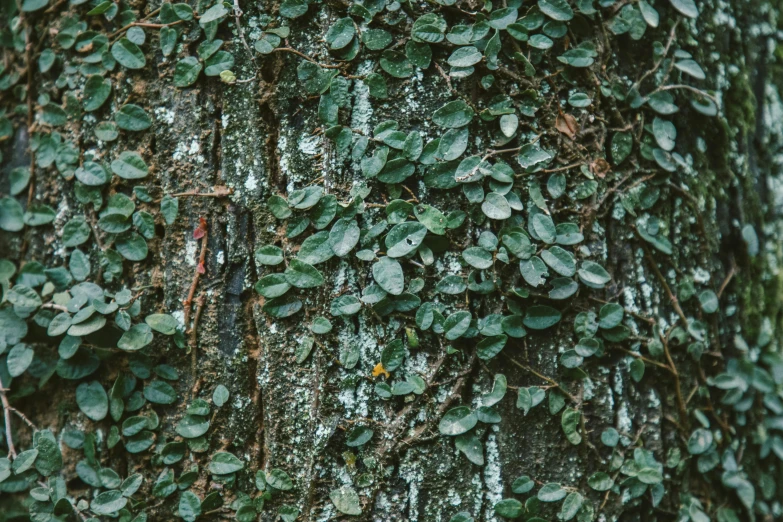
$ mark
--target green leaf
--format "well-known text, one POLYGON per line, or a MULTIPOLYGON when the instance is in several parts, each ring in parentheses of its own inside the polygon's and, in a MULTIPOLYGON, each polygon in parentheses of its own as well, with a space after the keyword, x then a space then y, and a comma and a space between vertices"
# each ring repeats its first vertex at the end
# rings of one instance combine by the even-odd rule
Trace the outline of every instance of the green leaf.
POLYGON ((458 406, 447 411, 439 422, 439 431, 442 435, 449 436, 456 436, 465 433, 477 425, 478 420, 476 413, 466 406, 458 406))
POLYGON ((404 276, 402 268, 399 262, 389 257, 382 257, 372 267, 372 273, 375 280, 382 289, 392 295, 399 295, 403 292, 404 286, 404 276))
POLYGON ((463 100, 456 100, 446 104, 433 113, 432 119, 435 124, 445 128, 459 128, 468 125, 473 118, 474 112, 463 100))
POLYGON ((588 485, 593 489, 600 492, 607 491, 614 486, 614 481, 607 473, 603 472, 596 472, 588 478, 588 485))
POLYGON ((110 181, 110 175, 103 166, 98 163, 90 161, 85 161, 84 164, 75 171, 75 178, 88 187, 102 186, 110 181))
POLYGON ((557 21, 568 21, 572 19, 574 15, 573 11, 566 0, 538 0, 538 7, 543 14, 557 21))
POLYGON ((511 218, 511 208, 507 200, 503 195, 496 192, 490 192, 486 196, 481 208, 484 214, 491 219, 500 220, 511 218))
POLYGON ((337 20, 329 29, 325 36, 325 40, 331 50, 337 50, 345 48, 353 39, 356 33, 353 20, 349 17, 345 17, 337 20))
POLYGON ((594 53, 582 48, 571 48, 557 58, 559 62, 578 68, 585 68, 591 66, 594 62, 594 53))
POLYGON ((264 311, 273 317, 280 318, 284 318, 289 317, 299 312, 302 307, 302 302, 294 296, 290 295, 285 295, 283 296, 268 300, 263 307, 264 311))
POLYGON ((145 259, 148 253, 147 243, 142 236, 135 232, 129 231, 121 234, 116 238, 115 246, 118 252, 126 259, 132 261, 140 261, 145 259))
POLYGON ((396 78, 407 78, 413 75, 414 71, 413 65, 403 53, 397 51, 387 50, 382 53, 379 63, 382 69, 390 75, 396 78))
POLYGON ((209 464, 209 471, 214 474, 223 475, 237 472, 244 468, 244 463, 231 453, 225 452, 217 452, 212 458, 209 464))
POLYGON ((477 48, 473 46, 458 47, 449 57, 446 61, 453 67, 470 67, 480 62, 483 58, 483 56, 477 48))
POLYGON ((470 326, 472 318, 470 312, 464 311, 459 311, 452 314, 444 321, 443 326, 445 337, 448 340, 454 340, 465 334, 470 326))
POLYGON ((710 314, 715 313, 718 309, 719 305, 718 298, 714 291, 710 290, 703 290, 699 295, 699 301, 702 309, 705 313, 710 314))
POLYGON ((546 305, 535 305, 528 308, 524 320, 524 325, 531 329, 538 330, 542 330, 551 327, 561 320, 561 313, 557 310, 546 305))
POLYGON ((517 494, 525 494, 531 491, 535 486, 535 482, 528 476, 524 475, 514 480, 511 487, 512 491, 517 494))
POLYGON ((652 124, 653 134, 658 145, 662 149, 666 151, 670 151, 674 149, 676 140, 677 132, 675 126, 670 122, 657 117, 655 117, 652 124))
POLYGON ((22 5, 22 12, 33 12, 42 9, 48 5, 49 0, 23 0, 22 5))
POLYGON ((483 270, 490 268, 493 264, 493 257, 492 253, 481 247, 471 247, 464 250, 462 254, 463 259, 471 266, 478 269, 483 270))
POLYGON ((703 428, 697 428, 691 435, 687 444, 688 452, 692 455, 700 455, 706 452, 711 446, 713 442, 713 436, 710 430, 703 428))
POLYGON ((138 46, 127 38, 123 37, 114 43, 111 48, 111 54, 117 61, 121 65, 129 69, 140 69, 144 68, 146 64, 146 60, 142 51, 138 46))
POLYGON ((556 242, 557 236, 556 228, 551 217, 542 213, 534 213, 530 218, 529 230, 535 239, 536 236, 546 243, 553 244, 556 242))
POLYGON ((25 212, 23 218, 26 225, 35 227, 36 226, 41 226, 52 222, 56 217, 56 211, 47 205, 31 203, 25 212))
POLYGON ((163 55, 167 57, 173 53, 176 46, 178 35, 177 31, 172 27, 162 27, 159 34, 160 40, 160 48, 163 55))
POLYGON ((359 515, 362 513, 359 496, 353 488, 348 486, 342 486, 342 487, 332 490, 329 495, 330 499, 339 512, 349 515, 359 515))
POLYGON ((121 107, 119 111, 114 114, 114 120, 121 129, 131 131, 142 131, 148 129, 151 125, 151 121, 149 117, 143 109, 137 105, 131 104, 126 104, 121 107))
POLYGON ((576 445, 581 444, 582 438, 579 429, 579 424, 581 417, 581 412, 571 408, 566 408, 561 415, 561 426, 565 434, 567 439, 571 444, 576 445))
POLYGON ((144 386, 143 393, 145 398, 149 401, 155 404, 172 404, 176 399, 176 391, 167 383, 161 380, 154 380, 144 386))
POLYGON ((368 49, 374 51, 381 50, 388 46, 393 40, 391 33, 382 29, 367 29, 362 34, 362 41, 368 49))
POLYGON ((525 512, 524 505, 519 500, 511 498, 507 498, 499 501, 494 505, 494 513, 501 517, 509 519, 516 519, 521 517, 525 512))
POLYGON ((556 502, 563 499, 567 494, 566 489, 565 491, 559 483, 547 483, 538 491, 537 498, 542 502, 556 502))
POLYGON ((284 274, 276 273, 262 277, 255 285, 255 291, 266 298, 271 299, 283 296, 291 287, 284 274))
POLYGON ((494 336, 488 337, 478 343, 476 347, 478 357, 482 360, 488 360, 496 356, 502 350, 506 343, 508 338, 506 335, 498 335, 494 336))
POLYGON ((170 314, 153 314, 146 316, 145 323, 153 330, 161 333, 165 335, 174 335, 177 331, 177 327, 179 326, 179 322, 170 314))
POLYGON ((111 490, 109 491, 105 491, 99 494, 91 501, 90 506, 91 511, 98 515, 106 515, 104 516, 114 515, 126 506, 128 499, 118 490, 111 490))
POLYGON ((612 137, 610 149, 612 162, 616 165, 621 164, 631 153, 633 146, 633 135, 629 132, 617 132, 612 137))
POLYGON ((146 324, 136 324, 127 331, 123 333, 118 342, 118 348, 119 348, 125 351, 137 351, 151 343, 153 339, 153 335, 150 327, 146 324))
POLYGON ((703 80, 706 79, 706 75, 700 65, 695 61, 691 59, 686 59, 675 62, 675 67, 681 71, 699 80, 703 80))
POLYGON ((583 505, 584 499, 580 493, 576 492, 570 492, 563 502, 558 518, 562 520, 567 521, 573 519, 577 514, 583 505))
POLYGON ((195 522, 201 513, 201 501, 197 495, 190 491, 183 491, 180 497, 178 511, 178 516, 187 522, 195 522))
POLYGON ((178 212, 178 199, 172 197, 166 194, 161 201, 161 213, 163 217, 165 222, 169 225, 173 224, 176 219, 178 212))
POLYGON ((372 437, 374 433, 372 429, 364 426, 356 426, 347 433, 346 438, 346 445, 350 447, 359 447, 367 443, 372 437))
POLYGON ((591 261, 584 261, 578 273, 580 279, 583 283, 592 288, 603 288, 603 286, 611 280, 611 277, 601 265, 591 261))
POLYGON ((223 72, 231 69, 234 64, 234 58, 232 54, 226 51, 219 51, 205 61, 205 65, 204 72, 206 76, 218 76, 223 72))
POLYGON ((32 467, 39 454, 38 449, 31 449, 20 452, 13 461, 12 468, 13 472, 18 475, 25 472, 32 467))
POLYGON ((572 254, 559 246, 554 246, 541 252, 541 259, 552 269, 559 274, 565 277, 572 277, 576 272, 576 260, 572 254))
POLYGON ((76 392, 76 402, 82 412, 89 418, 94 421, 99 421, 105 418, 108 413, 108 397, 103 387, 97 381, 93 381, 89 383, 83 383, 78 386, 76 392))
POLYGON ((284 0, 280 6, 279 11, 280 15, 286 18, 293 19, 305 15, 308 9, 308 3, 304 0, 284 0))
POLYGON ((342 218, 336 222, 329 233, 329 244, 333 253, 339 257, 343 257, 352 251, 358 243, 360 238, 360 228, 354 219, 342 218))
POLYGON ((602 306, 599 312, 599 320, 598 327, 604 329, 609 329, 613 328, 621 323, 624 316, 624 311, 623 307, 615 303, 609 303, 603 306, 602 306))
POLYGON ((136 152, 128 151, 123 151, 117 159, 112 162, 111 169, 115 174, 124 179, 140 179, 146 177, 148 173, 148 168, 141 155, 136 152))
POLYGON ((204 27, 211 22, 215 22, 220 20, 229 13, 229 12, 225 5, 222 1, 218 1, 217 3, 205 11, 201 16, 199 20, 199 26, 204 27))
POLYGON ((676 10, 685 16, 692 18, 698 18, 699 13, 698 9, 694 0, 670 0, 671 3, 675 10, 676 10))
POLYGON ((28 368, 32 362, 35 354, 33 349, 25 343, 18 343, 8 353, 6 360, 6 366, 11 377, 17 377, 23 374, 28 368))
POLYGON ((229 398, 229 391, 224 385, 220 384, 214 389, 212 399, 214 404, 218 407, 222 407, 226 403, 229 398))
POLYGON ((418 222, 403 222, 393 227, 387 235, 385 240, 385 244, 387 248, 387 255, 395 258, 404 256, 417 249, 422 243, 427 232, 427 228, 422 224, 418 222))
POLYGON ((492 28, 501 30, 505 30, 508 26, 516 21, 518 17, 518 12, 517 8, 508 7, 504 8, 496 9, 489 14, 489 23, 492 28))
POLYGON ((293 489, 293 483, 289 475, 284 470, 278 469, 273 469, 265 474, 266 483, 271 487, 277 490, 284 491, 288 491, 293 489))
POLYGON ((198 78, 199 75, 204 67, 195 56, 188 56, 177 62, 178 63, 174 69, 174 84, 178 87, 188 87, 194 84, 198 78))
POLYGON ((284 273, 286 281, 292 286, 298 288, 313 288, 322 285, 324 281, 323 275, 314 267, 297 259, 292 259, 284 273))
POLYGON ((175 431, 181 436, 187 439, 192 439, 200 437, 208 431, 210 423, 207 417, 196 415, 187 415, 175 426, 175 431))
POLYGON ((10 232, 16 232, 21 230, 24 228, 23 209, 21 205, 16 199, 9 197, 0 198, 0 229, 10 232))
POLYGON ((332 325, 330 321, 324 317, 320 316, 314 319, 311 325, 311 331, 316 334, 321 335, 328 333, 332 330, 332 325))

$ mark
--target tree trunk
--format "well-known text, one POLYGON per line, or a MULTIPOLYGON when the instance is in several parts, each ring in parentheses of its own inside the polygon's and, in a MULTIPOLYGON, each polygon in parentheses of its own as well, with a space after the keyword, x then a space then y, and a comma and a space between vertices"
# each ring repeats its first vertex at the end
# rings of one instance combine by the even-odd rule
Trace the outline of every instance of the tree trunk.
POLYGON ((0 6, 4 72, 0 76, 2 171, 0 221, 1 270, 0 351, 6 463, 0 462, 0 520, 58 520, 147 516, 149 520, 462 520, 774 520, 781 519, 783 368, 777 334, 781 325, 781 149, 783 144, 779 2, 763 0, 724 2, 598 0, 478 3, 263 2, 255 5, 190 3, 199 20, 179 4, 42 4, 28 0, 0 6), (127 325, 111 309, 106 327, 83 335, 77 354, 68 354, 66 330, 52 335, 56 315, 76 316, 79 281, 93 282, 130 314, 127 325), (109 473, 90 484, 88 468, 144 477, 140 489, 114 510, 104 504, 105 493, 119 490, 109 473), (300 253, 304 240, 329 233, 328 259, 318 263, 300 253), (125 194, 144 215, 111 220, 114 194, 125 194), (327 221, 306 200, 318 187, 338 206, 327 221), (130 104, 142 108, 151 125, 138 131, 121 117, 130 104), (130 324, 151 326, 152 342, 127 346, 130 324), (394 236, 398 222, 424 223, 427 237, 394 236), (289 288, 281 298, 255 285, 273 273, 289 288), (135 260, 126 224, 146 238, 147 255, 135 260), (92 82, 111 81, 109 99, 91 108, 92 82), (392 258, 403 268, 405 292, 389 290, 392 258), (133 160, 116 162, 127 151, 138 153, 149 173, 136 179, 133 160), (391 147, 384 171, 372 171, 371 157, 385 145, 391 147), (34 446, 39 453, 30 471, 10 469, 34 446), (85 189, 91 164, 103 164, 107 177, 85 189), (210 424, 202 438, 182 429, 192 419, 210 424), (458 312, 468 312, 472 326, 454 336, 458 312), (156 382, 172 385, 177 398, 156 398, 156 382), (54 219, 35 222, 35 205, 49 205, 54 219), (560 226, 569 222, 584 241, 571 242, 560 226), (416 166, 411 175, 396 179, 393 165, 416 166), (91 261, 80 279, 76 248, 91 261), (446 115, 447 102, 463 101, 463 113, 446 115), (105 121, 119 123, 119 137, 108 139, 105 121), (157 417, 135 435, 132 420, 157 417), (520 234, 532 241, 530 249, 513 247, 520 234), (80 243, 71 236, 79 225, 89 237, 80 243), (146 434, 155 441, 136 453, 146 434), (180 486, 165 486, 169 470, 180 486), (219 54, 205 48, 222 39, 219 54))

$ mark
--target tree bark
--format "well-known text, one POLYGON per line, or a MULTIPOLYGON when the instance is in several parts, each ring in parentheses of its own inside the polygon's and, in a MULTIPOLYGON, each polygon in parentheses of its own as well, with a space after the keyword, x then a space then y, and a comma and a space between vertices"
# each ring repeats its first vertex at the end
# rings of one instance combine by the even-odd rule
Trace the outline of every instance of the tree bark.
MULTIPOLYGON (((613 279, 603 290, 582 287, 576 297, 556 303, 564 318, 552 328, 510 340, 499 355, 486 361, 476 357, 476 338, 449 342, 430 332, 419 331, 420 347, 411 348, 401 374, 422 377, 424 393, 384 399, 374 389, 384 378, 373 374, 385 344, 417 327, 412 312, 380 317, 368 307, 347 319, 330 315, 331 301, 341 295, 360 295, 373 281, 371 266, 350 254, 319 265, 325 284, 302 293, 303 311, 285 320, 270 317, 253 285, 271 270, 254 259, 256 248, 275 243, 293 260, 304 236, 286 238, 286 223, 273 217, 267 199, 318 184, 346 205, 362 183, 374 189, 358 219, 363 229, 385 218, 383 207, 392 199, 383 183, 365 178, 359 163, 325 137, 318 96, 305 94, 296 69, 304 60, 338 64, 325 39, 328 29, 347 12, 348 3, 312 4, 280 47, 298 50, 309 58, 280 50, 263 56, 246 46, 257 40, 262 17, 279 9, 278 2, 239 6, 244 13, 228 16, 217 31, 234 57, 235 84, 204 76, 190 88, 177 88, 171 81, 178 58, 194 53, 204 34, 195 22, 182 32, 186 45, 167 58, 160 53, 154 28, 147 31, 146 68, 134 72, 118 66, 112 73, 113 96, 102 111, 73 119, 59 132, 79 144, 81 161, 90 154, 109 162, 124 150, 141 151, 151 171, 144 181, 156 202, 136 204, 155 214, 155 230, 146 260, 125 264, 113 284, 98 274, 100 245, 87 243, 93 267, 90 279, 118 291, 122 284, 137 294, 144 314, 169 313, 184 323, 186 349, 159 335, 145 353, 179 371, 176 404, 153 408, 162 419, 154 448, 135 456, 104 445, 112 419, 92 423, 77 408, 74 381, 20 377, 5 385, 13 407, 60 438, 66 430, 100 431, 98 461, 125 476, 141 471, 145 497, 164 466, 154 454, 164 441, 179 440, 174 428, 194 397, 209 400, 218 384, 229 388, 229 403, 213 410, 207 449, 171 467, 179 474, 196 462, 200 478, 190 489, 200 497, 221 490, 226 506, 199 519, 232 520, 238 492, 259 496, 253 480, 256 471, 286 470, 295 486, 268 499, 257 517, 276 521, 281 506, 294 506, 306 522, 340 518, 329 494, 345 485, 358 491, 363 520, 447 521, 462 511, 481 521, 502 520, 494 508, 503 498, 527 499, 551 482, 584 495, 586 520, 673 520, 697 498, 714 521, 720 507, 732 507, 742 520, 780 518, 780 460, 758 449, 754 432, 771 416, 759 396, 743 416, 724 403, 711 381, 734 361, 778 352, 781 285, 780 151, 783 146, 778 2, 706 2, 696 20, 683 17, 668 2, 656 2, 661 22, 640 40, 610 33, 608 24, 628 2, 617 2, 591 17, 579 16, 567 38, 597 42, 596 64, 575 74, 552 56, 537 64, 535 76, 526 77, 522 63, 507 60, 495 74, 497 91, 523 104, 528 88, 542 93, 544 104, 534 117, 521 117, 525 137, 500 149, 539 140, 558 154, 537 178, 556 223, 573 220, 585 236, 576 256, 601 262, 613 279), (670 175, 638 150, 655 113, 607 97, 613 78, 644 79, 642 94, 648 94, 674 66, 654 52, 654 43, 690 52, 708 73, 703 82, 689 82, 718 100, 718 116, 708 117, 689 105, 684 89, 671 89, 679 101, 677 151, 684 162, 670 175), (684 462, 665 469, 666 495, 654 504, 649 493, 635 499, 625 486, 604 494, 587 486, 591 474, 610 470, 613 451, 600 440, 607 427, 622 434, 616 453, 632 460, 633 448, 649 449, 661 464, 679 450, 684 462), (560 357, 581 339, 573 327, 578 312, 598 311, 607 301, 622 305, 631 340, 605 343, 605 353, 583 364, 584 378, 575 378, 560 357), (498 374, 504 374, 510 389, 496 407, 501 422, 478 424, 483 465, 472 464, 437 427, 447 410, 460 405, 479 407, 498 374), (707 421, 722 453, 730 448, 754 486, 756 503, 749 511, 717 471, 699 473, 696 455, 685 460, 690 434, 707 421), (117 142, 98 142, 93 127, 124 103, 141 105, 154 121, 148 132, 122 134, 117 142), (640 188, 660 192, 655 206, 636 211, 656 217, 674 249, 666 256, 644 239, 623 199, 640 197, 640 188), (236 454, 245 465, 236 483, 224 488, 206 471, 212 455, 220 450, 236 454), (563 417, 548 410, 554 394, 579 413, 580 445, 569 442, 561 426, 563 417), (675 337, 697 318, 708 330, 700 360, 675 337), (610 165, 612 136, 631 130, 635 149, 628 163, 610 165), (681 303, 683 281, 718 296, 718 313, 704 313, 697 295, 681 303), (546 390, 548 400, 525 413, 516 405, 518 389, 533 386, 546 390), (556 201, 545 191, 548 175, 556 170, 567 175, 569 193, 556 201), (157 211, 161 197, 181 193, 177 221, 167 225, 157 211), (371 443, 358 447, 346 446, 346 436, 355 425, 373 428, 371 443), (586 176, 598 181, 597 192, 579 200, 571 192, 586 176), (310 325, 319 316, 330 317, 334 329, 324 336, 312 335, 310 325), (535 482, 533 494, 514 494, 511 484, 525 474, 535 482), (590 107, 576 108, 565 103, 576 88, 592 99, 590 107), (202 243, 206 242, 204 273, 197 276, 192 304, 185 303, 197 272, 202 243), (308 359, 295 362, 304 337, 316 338, 308 359), (575 134, 563 128, 565 115, 574 116, 575 134), (201 220, 207 220, 204 239, 193 238, 201 220), (644 362, 644 378, 636 379, 634 361, 644 362), (651 354, 649 344, 661 345, 661 356, 651 354), (748 357, 737 337, 752 345, 748 357), (771 335, 771 345, 755 341, 771 335)), ((464 79, 448 77, 447 53, 437 52, 432 65, 403 80, 387 77, 389 99, 370 97, 367 74, 379 71, 376 55, 362 55, 339 70, 350 78, 349 107, 340 109, 340 122, 357 136, 372 136, 376 124, 395 119, 403 131, 419 130, 427 141, 440 135, 430 116, 448 101, 463 98, 483 109, 492 97, 478 84, 486 69, 464 79)), ((41 167, 34 169, 31 202, 50 204, 58 213, 53 225, 0 234, 1 255, 20 267, 36 261, 47 267, 66 266, 72 249, 62 246, 62 226, 77 214, 96 221, 99 210, 75 199, 72 181, 41 167)), ((458 255, 489 228, 459 189, 439 190, 425 184, 422 169, 406 181, 400 198, 469 214, 463 226, 448 233, 449 247, 432 265, 406 264, 406 274, 426 280, 423 298, 437 299, 433 286, 446 274, 471 272, 458 255)), ((505 311, 514 286, 526 286, 518 270, 497 275, 500 292, 484 296, 468 292, 447 303, 481 317, 505 311)), ((11 169, 30 165, 32 144, 24 110, 4 148, 2 195, 8 194, 11 169)), ((33 68, 32 89, 65 104, 64 92, 16 47, 5 45, 9 63, 33 68)), ((95 378, 108 390, 129 364, 126 355, 107 349, 95 378)), ((89 499, 90 489, 76 477, 74 467, 83 455, 62 445, 69 496, 89 499)), ((150 521, 177 517, 178 495, 146 502, 150 521)), ((60 17, 40 13, 23 17, 35 36, 48 41, 44 28, 62 29, 60 17)), ((490 132, 475 117, 468 154, 494 149, 490 132)), ((18 452, 31 446, 31 432, 17 417, 11 420, 18 452)), ((400 29, 437 7, 403 4, 400 29)), ((523 180, 524 217, 535 201, 513 155, 502 156, 523 180)), ((458 8, 436 8, 454 18, 482 7, 467 1, 458 8)), ((57 344, 36 348, 36 359, 57 362, 57 344)), ((521 306, 551 302, 544 289, 533 289, 521 306)), ((115 178, 103 194, 130 193, 131 184, 115 178)), ((15 514, 22 494, 3 494, 0 504, 15 514)), ((561 504, 542 503, 541 517, 555 520, 561 504)), ((10 90, 2 91, 3 107, 12 108, 20 102, 10 90)), ((143 18, 160 5, 131 3, 143 18)), ((36 343, 50 343, 41 327, 30 329, 36 343)), ((27 209, 27 191, 14 197, 27 209)), ((110 235, 94 228, 93 234, 110 242, 110 235)), ((387 18, 380 26, 397 30, 387 18)))

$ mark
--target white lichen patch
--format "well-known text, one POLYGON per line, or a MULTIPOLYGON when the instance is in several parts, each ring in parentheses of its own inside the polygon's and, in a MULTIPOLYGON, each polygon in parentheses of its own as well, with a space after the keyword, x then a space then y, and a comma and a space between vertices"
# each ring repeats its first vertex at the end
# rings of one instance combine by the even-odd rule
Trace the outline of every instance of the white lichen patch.
POLYGON ((498 520, 495 515, 493 506, 503 498, 503 480, 501 470, 500 454, 496 434, 499 430, 499 426, 495 425, 491 427, 492 433, 487 437, 485 453, 485 465, 483 471, 483 479, 486 493, 486 507, 484 520, 488 522, 494 522, 498 520))

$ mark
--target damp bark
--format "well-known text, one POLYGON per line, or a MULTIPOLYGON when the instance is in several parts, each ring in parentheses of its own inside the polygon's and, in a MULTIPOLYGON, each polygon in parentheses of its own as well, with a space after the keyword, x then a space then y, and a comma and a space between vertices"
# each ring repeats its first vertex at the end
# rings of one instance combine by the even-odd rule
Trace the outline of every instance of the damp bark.
MULTIPOLYGON (((372 371, 387 340, 401 333, 406 317, 380 322, 368 314, 358 319, 336 319, 330 335, 318 339, 308 359, 297 364, 295 353, 312 319, 327 312, 332 298, 346 292, 358 294, 372 279, 367 270, 348 258, 330 260, 323 270, 327 283, 307 296, 302 314, 279 321, 262 312, 263 300, 252 288, 265 269, 254 261, 254 249, 285 237, 285 228, 267 209, 266 198, 318 183, 343 202, 364 179, 357 165, 340 157, 319 127, 318 100, 303 96, 297 80, 298 57, 288 53, 250 56, 232 20, 227 29, 239 84, 203 83, 181 90, 152 73, 142 84, 117 81, 117 89, 154 114, 153 132, 123 145, 147 149, 153 159, 152 184, 159 195, 227 187, 232 193, 224 197, 182 197, 176 224, 160 228, 150 246, 155 255, 127 270, 130 283, 148 289, 141 298, 145 311, 182 313, 201 247, 192 234, 202 217, 208 224, 206 264, 196 296, 204 301, 195 336, 195 358, 172 345, 160 343, 157 357, 181 371, 180 395, 209 398, 216 384, 230 389, 231 401, 217 413, 209 436, 210 448, 223 448, 242 458, 248 471, 239 482, 250 492, 255 470, 285 469, 294 480, 294 489, 274 497, 259 518, 275 521, 279 505, 296 505, 305 521, 326 520, 339 517, 328 493, 343 485, 354 485, 362 498, 363 520, 447 521, 458 511, 469 511, 478 521, 495 521, 494 503, 511 494, 511 484, 520 475, 584 490, 588 473, 607 462, 607 454, 598 450, 601 431, 610 426, 639 438, 663 461, 668 450, 680 444, 679 426, 695 420, 682 418, 670 373, 652 366, 640 385, 630 375, 631 356, 615 350, 590 369, 588 379, 563 384, 568 393, 582 400, 586 441, 576 447, 563 438, 559 415, 550 415, 545 403, 523 415, 509 393, 499 406, 502 422, 483 427, 484 466, 470 463, 449 438, 437 436, 437 424, 446 406, 475 405, 491 388, 494 374, 503 373, 513 388, 549 384, 502 356, 484 364, 472 357, 471 340, 454 343, 453 354, 434 337, 425 337, 405 368, 436 384, 422 395, 388 401, 376 396, 372 371), (358 420, 373 425, 375 441, 364 449, 345 446, 346 433, 358 420), (357 487, 360 475, 370 472, 374 483, 357 487)), ((739 328, 752 339, 767 320, 779 326, 781 283, 779 275, 782 189, 779 156, 783 141, 779 86, 783 80, 775 31, 775 5, 764 2, 708 2, 698 23, 687 22, 687 30, 698 42, 699 59, 720 75, 708 81, 719 91, 725 110, 716 120, 685 107, 675 118, 691 162, 683 184, 663 185, 656 211, 676 248, 670 260, 650 255, 631 227, 618 200, 597 196, 582 208, 587 250, 602 257, 614 280, 596 299, 617 301, 634 314, 626 322, 636 332, 649 320, 664 329, 678 319, 667 290, 683 277, 706 279, 733 302, 733 314, 719 317, 720 349, 730 353, 739 328), (759 255, 749 257, 741 229, 752 224, 760 239, 759 255)), ((445 81, 439 74, 419 74, 392 86, 389 100, 372 99, 362 79, 352 80, 348 118, 352 128, 365 133, 387 118, 435 138, 429 115, 457 94, 470 98, 477 87, 475 79, 445 81)), ((504 351, 539 373, 561 380, 560 355, 577 341, 572 326, 575 313, 600 306, 586 297, 576 302, 556 328, 508 343, 504 351)), ((14 400, 38 424, 62 429, 83 425, 70 383, 49 382, 48 392, 14 400), (63 398, 55 408, 49 399, 54 392, 63 398)), ((65 254, 56 237, 31 233, 0 238, 4 257, 61 264, 65 254)), ((328 57, 322 36, 339 12, 324 4, 308 26, 290 37, 290 45, 312 56, 328 57)), ((652 520, 656 512, 643 498, 628 501, 614 494, 601 511, 609 520, 652 520)), ((86 211, 76 200, 61 201, 61 180, 40 177, 33 197, 63 211, 58 220, 86 211)), ((615 39, 614 59, 627 64, 629 76, 653 66, 649 40, 620 46, 615 39)), ((672 355, 682 365, 680 394, 689 399, 705 381, 689 365, 685 346, 672 355)), ((471 210, 455 198, 415 182, 408 185, 420 202, 471 210)), ((7 170, 26 163, 28 137, 20 130, 12 143, 3 143, 7 170)), ((127 470, 153 467, 149 458, 105 452, 106 462, 127 470)), ((434 281, 455 268, 448 257, 415 274, 434 281)), ((592 122, 606 134, 614 115, 605 113, 596 89, 592 122)), ((124 363, 111 357, 98 379, 110 384, 124 363)), ((721 370, 723 357, 720 351, 705 358, 707 375, 721 370)), ((265 6, 244 6, 243 22, 257 21, 265 6)), ((531 123, 539 131, 553 130, 555 112, 531 123)), ((493 314, 503 303, 479 299, 472 306, 493 314)), ((677 512, 676 494, 658 509, 663 518, 677 512)), ((171 427, 183 412, 173 406, 160 417, 171 427)), ((153 519, 165 519, 173 510, 171 502, 152 510, 153 519)), ((477 230, 466 229, 461 246, 476 244, 477 230)), ((210 488, 207 477, 195 484, 203 498, 210 488)), ((367 208, 366 218, 376 218, 384 210, 367 208)), ((65 453, 71 471, 79 456, 65 453)), ((161 74, 171 71, 171 63, 158 63, 161 74)), ((206 465, 209 453, 192 456, 206 465)), ((591 499, 600 506, 603 494, 591 499)))

